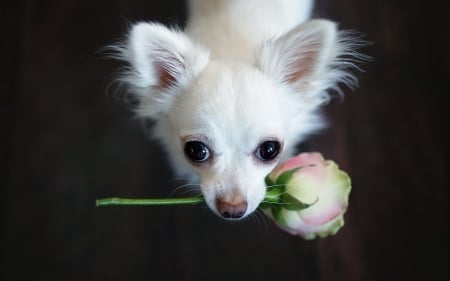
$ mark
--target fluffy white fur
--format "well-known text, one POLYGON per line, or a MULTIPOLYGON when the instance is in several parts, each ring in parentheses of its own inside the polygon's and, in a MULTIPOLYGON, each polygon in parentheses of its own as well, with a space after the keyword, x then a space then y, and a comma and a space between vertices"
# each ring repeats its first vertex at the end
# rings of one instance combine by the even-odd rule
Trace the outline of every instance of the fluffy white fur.
POLYGON ((335 23, 325 20, 308 20, 312 9, 312 0, 191 0, 188 5, 190 17, 185 31, 171 29, 157 23, 142 22, 133 25, 125 43, 117 48, 120 58, 130 64, 122 79, 139 102, 136 111, 141 118, 154 120, 154 136, 164 144, 175 169, 179 175, 199 180, 202 192, 209 207, 219 215, 223 215, 223 209, 231 211, 237 208, 243 213, 236 217, 244 217, 254 211, 263 199, 265 192, 264 178, 281 159, 291 156, 296 145, 307 136, 324 125, 317 110, 329 100, 328 88, 337 88, 339 82, 354 86, 357 80, 347 71, 354 67, 353 61, 363 58, 354 49, 361 43, 347 32, 338 31, 335 23), (184 144, 189 141, 202 141, 209 149, 212 159, 200 164, 188 160, 184 154, 184 144), (258 146, 266 140, 278 140, 282 145, 282 151, 275 161, 261 161, 257 156, 258 146))

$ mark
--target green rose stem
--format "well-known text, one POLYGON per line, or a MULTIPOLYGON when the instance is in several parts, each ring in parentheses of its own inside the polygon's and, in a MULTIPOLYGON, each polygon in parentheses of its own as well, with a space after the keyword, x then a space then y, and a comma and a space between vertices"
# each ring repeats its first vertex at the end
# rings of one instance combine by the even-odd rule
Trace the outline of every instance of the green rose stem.
MULTIPOLYGON (((100 199, 96 200, 96 207, 107 206, 117 206, 121 205, 134 206, 154 206, 177 205, 192 205, 204 202, 204 198, 198 196, 196 197, 173 198, 157 199, 142 199, 120 198, 116 197, 100 199)), ((278 202, 279 198, 279 192, 275 190, 267 191, 264 201, 266 203, 273 203, 278 202)))
POLYGON ((119 205, 150 206, 178 205, 196 204, 204 202, 203 197, 192 197, 178 198, 156 199, 140 199, 120 198, 114 197, 112 198, 108 198, 100 199, 96 200, 96 206, 100 207, 101 206, 115 206, 119 205))

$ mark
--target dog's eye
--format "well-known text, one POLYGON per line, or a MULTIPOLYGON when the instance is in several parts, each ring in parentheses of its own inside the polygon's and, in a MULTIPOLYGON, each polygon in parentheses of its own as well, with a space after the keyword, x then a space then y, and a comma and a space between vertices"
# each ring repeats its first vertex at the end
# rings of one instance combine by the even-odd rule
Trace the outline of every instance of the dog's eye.
POLYGON ((257 148, 256 153, 256 157, 261 160, 264 161, 269 161, 274 159, 280 152, 281 144, 277 141, 265 141, 257 148))
POLYGON ((185 143, 184 150, 185 155, 192 161, 198 163, 204 162, 210 158, 210 151, 207 145, 202 142, 198 141, 189 141, 185 143))

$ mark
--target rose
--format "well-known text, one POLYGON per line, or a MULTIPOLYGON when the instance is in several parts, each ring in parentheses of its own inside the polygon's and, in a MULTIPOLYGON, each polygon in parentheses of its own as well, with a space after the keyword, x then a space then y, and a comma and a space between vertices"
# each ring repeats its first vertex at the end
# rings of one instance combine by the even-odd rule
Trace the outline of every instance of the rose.
POLYGON ((335 234, 344 224, 343 216, 348 206, 348 199, 351 188, 350 178, 344 171, 340 170, 335 162, 323 158, 322 154, 317 153, 303 153, 286 161, 275 168, 266 178, 268 189, 265 203, 261 205, 265 213, 276 222, 281 229, 293 235, 299 235, 306 239, 313 239, 317 236, 322 237, 335 234))

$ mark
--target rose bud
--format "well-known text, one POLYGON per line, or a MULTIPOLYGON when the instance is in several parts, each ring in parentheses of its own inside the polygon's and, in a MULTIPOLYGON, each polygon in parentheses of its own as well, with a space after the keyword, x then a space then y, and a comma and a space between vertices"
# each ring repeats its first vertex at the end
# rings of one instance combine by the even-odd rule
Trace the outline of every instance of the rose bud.
POLYGON ((321 153, 302 153, 277 166, 266 178, 267 189, 266 201, 260 205, 267 215, 274 220, 281 229, 293 235, 298 235, 308 240, 313 239, 317 236, 322 237, 335 234, 344 224, 343 216, 347 208, 349 195, 351 188, 351 182, 349 177, 344 171, 340 170, 335 162, 323 158, 321 153))

